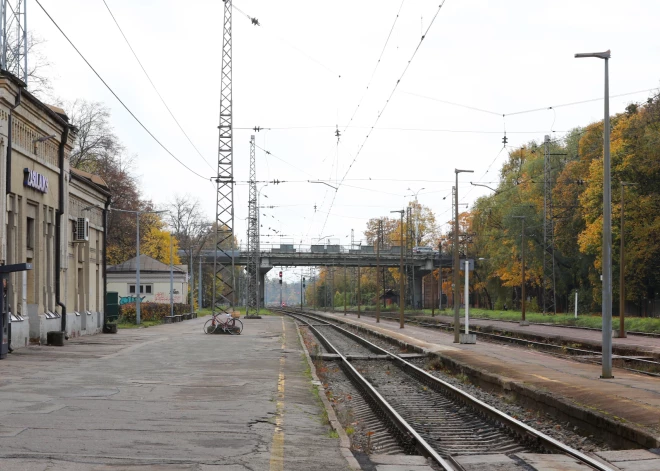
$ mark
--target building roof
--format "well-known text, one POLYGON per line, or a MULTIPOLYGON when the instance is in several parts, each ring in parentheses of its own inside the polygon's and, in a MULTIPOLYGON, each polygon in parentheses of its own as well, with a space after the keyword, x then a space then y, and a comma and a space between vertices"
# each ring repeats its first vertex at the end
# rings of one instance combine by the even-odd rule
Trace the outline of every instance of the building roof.
MULTIPOLYGON (((140 272, 151 273, 170 272, 170 266, 146 255, 142 254, 139 258, 140 262, 140 272)), ((137 262, 136 264, 137 256, 120 264, 107 267, 107 273, 120 273, 122 272, 135 273, 137 268, 137 262)), ((173 272, 178 273, 186 273, 186 270, 177 265, 173 265, 173 272)))
POLYGON ((75 168, 70 169, 72 175, 78 178, 78 179, 92 183, 101 188, 100 189, 109 194, 109 188, 103 178, 97 175, 75 168))

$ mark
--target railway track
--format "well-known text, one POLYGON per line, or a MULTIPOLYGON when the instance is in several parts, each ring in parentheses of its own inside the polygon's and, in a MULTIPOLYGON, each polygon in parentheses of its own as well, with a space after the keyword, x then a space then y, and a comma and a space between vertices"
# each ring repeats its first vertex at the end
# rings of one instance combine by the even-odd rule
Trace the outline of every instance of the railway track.
POLYGON ((438 469, 449 471, 464 470, 456 457, 467 455, 521 454, 540 452, 566 455, 594 470, 611 471, 610 467, 544 434, 477 399, 458 388, 432 375, 396 354, 376 345, 365 338, 316 316, 298 311, 280 310, 308 327, 323 346, 327 353, 338 360, 343 371, 363 396, 364 400, 398 442, 402 450, 409 454, 418 453, 430 459, 438 469))
MULTIPOLYGON (((486 332, 479 330, 471 329, 470 332, 482 338, 495 342, 512 344, 539 349, 564 358, 595 364, 601 364, 601 351, 594 348, 578 348, 567 345, 527 339, 498 333, 486 332)), ((651 376, 660 377, 660 362, 639 356, 621 355, 613 354, 614 367, 623 369, 632 372, 651 376)), ((406 323, 426 328, 453 332, 453 324, 442 322, 425 322, 414 319, 406 319, 406 323)), ((399 322, 399 318, 380 314, 380 318, 384 320, 399 322)), ((360 314, 374 317, 373 313, 365 312, 360 314)))

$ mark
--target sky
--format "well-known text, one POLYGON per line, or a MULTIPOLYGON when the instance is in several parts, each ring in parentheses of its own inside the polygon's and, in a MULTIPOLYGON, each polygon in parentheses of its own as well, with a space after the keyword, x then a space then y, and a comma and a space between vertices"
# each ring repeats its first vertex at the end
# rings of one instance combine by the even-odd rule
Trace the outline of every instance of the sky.
MULTIPOLYGON (((262 245, 285 243, 306 244, 327 236, 349 244, 352 229, 358 242, 370 218, 389 216, 415 198, 434 211, 443 232, 451 215, 451 193, 455 168, 475 170, 459 176, 459 199, 468 205, 491 190, 470 185, 470 181, 495 187, 508 152, 501 144, 505 128, 509 146, 516 147, 548 135, 559 139, 570 129, 603 119, 603 60, 574 58, 574 53, 610 50, 610 95, 641 92, 611 99, 611 114, 622 112, 627 104, 646 100, 660 86, 660 37, 657 33, 660 1, 556 0, 549 2, 522 0, 446 0, 439 10, 440 0, 336 0, 332 2, 237 0, 233 16, 234 198, 236 238, 246 243, 250 135, 255 134, 257 179, 283 181, 261 189, 261 207, 262 245), (591 99, 600 100, 569 106, 557 106, 591 99), (244 13, 259 20, 260 26, 254 26, 244 13), (510 114, 540 108, 537 112, 510 114)), ((202 177, 193 174, 176 162, 142 129, 85 64, 35 2, 28 1, 28 28, 46 40, 42 50, 48 58, 56 97, 67 102, 78 98, 105 103, 112 111, 112 124, 121 141, 134 156, 143 195, 163 206, 177 194, 199 198, 210 221, 215 219, 216 188, 210 179, 215 173, 217 158, 223 12, 222 0, 105 0, 164 99, 204 158, 195 151, 169 114, 150 85, 101 0, 40 0, 42 5, 128 107, 168 149, 202 177)))

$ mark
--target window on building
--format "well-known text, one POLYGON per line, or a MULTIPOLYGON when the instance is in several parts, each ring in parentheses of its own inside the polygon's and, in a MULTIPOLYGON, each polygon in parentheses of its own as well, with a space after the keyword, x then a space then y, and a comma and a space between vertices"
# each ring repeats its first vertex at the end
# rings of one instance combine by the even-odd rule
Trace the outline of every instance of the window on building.
MULTIPOLYGON (((152 285, 150 284, 141 284, 140 287, 140 294, 152 294, 152 285)), ((135 295, 136 291, 136 286, 135 284, 131 284, 130 286, 129 284, 129 294, 131 294, 135 295)))
POLYGON ((27 249, 34 249, 35 237, 35 219, 28 217, 26 227, 26 245, 27 249))

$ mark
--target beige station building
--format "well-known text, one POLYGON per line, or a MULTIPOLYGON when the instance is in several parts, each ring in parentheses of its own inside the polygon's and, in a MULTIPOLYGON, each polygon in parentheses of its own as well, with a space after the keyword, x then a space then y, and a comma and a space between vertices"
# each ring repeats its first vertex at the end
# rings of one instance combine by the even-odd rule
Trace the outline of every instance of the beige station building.
POLYGON ((103 329, 105 273, 105 217, 110 200, 109 188, 100 177, 70 168, 69 159, 77 133, 62 109, 44 104, 26 90, 23 83, 9 74, 0 71, 0 195, 0 265, 32 263, 32 270, 9 274, 7 290, 7 302, 11 313, 12 349, 45 342, 48 331, 64 331, 70 337, 98 333, 103 329))

